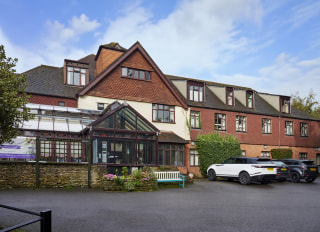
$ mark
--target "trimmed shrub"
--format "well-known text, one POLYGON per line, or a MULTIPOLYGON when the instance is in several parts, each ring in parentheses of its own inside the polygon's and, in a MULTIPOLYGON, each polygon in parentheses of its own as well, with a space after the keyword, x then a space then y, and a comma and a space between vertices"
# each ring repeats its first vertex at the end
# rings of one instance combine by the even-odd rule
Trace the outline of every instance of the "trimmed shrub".
POLYGON ((240 145, 237 138, 229 134, 224 138, 217 132, 213 133, 205 134, 198 135, 196 143, 196 148, 198 152, 199 156, 199 167, 202 175, 207 176, 206 171, 208 167, 212 164, 216 163, 220 163, 225 160, 231 157, 236 157, 241 156, 241 152, 240 145))
POLYGON ((273 159, 291 159, 292 157, 292 149, 271 149, 271 154, 273 159))

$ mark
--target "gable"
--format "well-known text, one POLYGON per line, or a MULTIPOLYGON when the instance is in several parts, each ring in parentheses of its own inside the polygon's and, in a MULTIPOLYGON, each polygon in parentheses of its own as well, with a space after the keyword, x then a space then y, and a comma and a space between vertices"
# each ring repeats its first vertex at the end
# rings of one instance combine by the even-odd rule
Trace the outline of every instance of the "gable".
POLYGON ((162 74, 156 70, 154 66, 139 49, 136 49, 113 69, 102 78, 84 94, 87 95, 106 98, 119 99, 134 101, 172 105, 182 106, 182 105, 169 87, 160 76, 162 74), (121 69, 123 67, 132 68, 136 70, 141 70, 150 72, 151 76, 151 80, 149 81, 136 79, 122 76, 121 69))

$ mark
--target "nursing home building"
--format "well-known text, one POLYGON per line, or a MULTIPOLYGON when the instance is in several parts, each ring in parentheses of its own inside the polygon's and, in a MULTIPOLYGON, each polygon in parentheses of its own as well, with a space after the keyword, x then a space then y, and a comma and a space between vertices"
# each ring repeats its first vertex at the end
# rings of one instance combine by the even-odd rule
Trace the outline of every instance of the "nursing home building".
POLYGON ((79 60, 65 59, 63 67, 56 67, 41 65, 25 72, 29 84, 26 90, 31 97, 28 106, 35 115, 34 119, 24 123, 21 128, 23 138, 40 138, 40 160, 50 162, 89 162, 93 165, 106 165, 110 167, 176 166, 185 174, 189 172, 200 175, 198 155, 195 146, 198 134, 218 132, 223 135, 230 134, 237 137, 240 143, 243 156, 260 157, 271 157, 271 148, 290 148, 293 152, 293 158, 314 160, 320 165, 320 120, 298 110, 291 106, 289 96, 260 93, 249 87, 236 86, 164 74, 140 43, 136 42, 128 49, 123 48, 117 42, 99 46, 97 55, 89 55, 79 60))

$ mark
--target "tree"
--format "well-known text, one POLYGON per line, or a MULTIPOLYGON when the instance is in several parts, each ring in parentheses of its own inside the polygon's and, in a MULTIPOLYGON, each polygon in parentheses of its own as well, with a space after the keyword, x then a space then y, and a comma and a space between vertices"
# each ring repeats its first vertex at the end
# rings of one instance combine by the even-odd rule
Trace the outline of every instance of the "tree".
POLYGON ((0 44, 0 145, 6 142, 11 142, 14 138, 20 134, 19 127, 24 120, 28 120, 33 117, 30 112, 25 106, 28 101, 29 97, 25 94, 25 89, 27 85, 27 81, 25 75, 16 75, 14 67, 16 66, 17 58, 13 59, 9 57, 6 57, 4 46, 0 44))
POLYGON ((320 106, 318 100, 317 102, 315 98, 316 94, 312 91, 314 90, 311 89, 308 96, 304 98, 299 97, 298 94, 299 94, 298 92, 294 95, 292 97, 292 106, 306 113, 310 114, 315 117, 320 118, 320 106))

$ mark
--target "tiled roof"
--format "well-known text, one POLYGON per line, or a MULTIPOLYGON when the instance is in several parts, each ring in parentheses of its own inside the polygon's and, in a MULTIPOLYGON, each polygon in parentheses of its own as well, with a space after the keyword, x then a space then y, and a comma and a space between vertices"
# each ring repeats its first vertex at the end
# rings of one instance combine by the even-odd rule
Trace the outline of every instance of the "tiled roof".
POLYGON ((34 93, 35 94, 40 94, 54 96, 59 96, 63 97, 74 98, 75 96, 82 87, 64 85, 64 79, 63 68, 42 65, 26 72, 25 73, 27 79, 28 85, 26 88, 26 92, 30 94, 34 93))
POLYGON ((189 142, 185 140, 174 133, 172 132, 163 132, 161 131, 160 135, 159 133, 158 141, 161 143, 175 143, 186 144, 189 142))
POLYGON ((316 118, 293 107, 291 107, 291 114, 282 113, 273 107, 266 101, 261 97, 259 95, 256 91, 250 88, 246 87, 237 86, 218 83, 188 78, 169 75, 164 75, 179 94, 182 99, 186 102, 188 106, 193 107, 207 108, 212 109, 229 111, 233 111, 241 113, 247 113, 264 115, 269 116, 293 118, 311 120, 315 120, 320 121, 320 119, 316 118), (218 98, 218 97, 207 87, 211 85, 223 87, 230 87, 242 90, 249 90, 253 91, 254 95, 254 108, 252 109, 246 107, 239 101, 235 98, 235 106, 231 106, 227 105, 218 98), (200 82, 205 84, 205 102, 191 102, 186 99, 179 91, 175 86, 172 81, 177 81, 175 80, 186 81, 193 81, 200 82))

